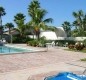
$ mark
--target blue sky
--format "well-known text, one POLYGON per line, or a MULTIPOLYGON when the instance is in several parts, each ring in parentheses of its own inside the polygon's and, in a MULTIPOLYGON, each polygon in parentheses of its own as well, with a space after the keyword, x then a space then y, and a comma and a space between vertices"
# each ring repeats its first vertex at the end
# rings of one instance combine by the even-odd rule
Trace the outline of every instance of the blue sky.
MULTIPOLYGON (((86 0, 39 0, 40 3, 42 8, 46 9, 48 13, 45 18, 53 18, 53 20, 54 20, 52 24, 48 24, 50 25, 57 26, 55 27, 60 27, 63 22, 66 21, 73 22, 74 18, 72 15, 72 12, 80 10, 83 10, 86 14, 86 0)), ((30 16, 29 18, 27 10, 28 6, 32 0, 0 0, 0 6, 4 7, 7 14, 3 17, 2 16, 3 21, 3 25, 7 23, 7 22, 11 22, 14 23, 13 19, 14 21, 14 16, 18 13, 20 12, 24 14, 25 16, 26 14, 26 22, 30 21, 30 16)))

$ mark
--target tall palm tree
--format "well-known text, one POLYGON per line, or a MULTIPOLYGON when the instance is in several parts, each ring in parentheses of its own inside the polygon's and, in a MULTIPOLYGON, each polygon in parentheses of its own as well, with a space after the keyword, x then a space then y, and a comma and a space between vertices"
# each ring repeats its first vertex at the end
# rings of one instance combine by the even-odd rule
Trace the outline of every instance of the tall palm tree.
POLYGON ((86 14, 85 14, 83 19, 83 23, 84 31, 86 31, 86 14))
POLYGON ((76 28, 77 30, 76 29, 78 36, 86 36, 85 33, 86 35, 86 14, 83 14, 85 13, 81 10, 77 11, 79 12, 73 12, 73 16, 77 19, 73 22, 73 26, 78 27, 76 28))
POLYGON ((28 14, 32 19, 33 22, 34 20, 35 11, 39 8, 40 8, 40 4, 37 0, 33 0, 28 7, 28 14))
POLYGON ((21 36, 23 36, 25 31, 25 24, 24 23, 25 19, 25 15, 21 13, 19 13, 14 16, 14 21, 17 25, 18 28, 17 28, 20 33, 21 36))
POLYGON ((63 28, 67 35, 67 37, 70 37, 71 35, 71 27, 70 22, 65 21, 62 25, 63 28))
POLYGON ((79 29, 83 29, 83 23, 82 19, 84 16, 84 14, 82 10, 77 11, 79 12, 73 12, 73 16, 77 19, 75 21, 77 22, 79 29))
POLYGON ((11 38, 10 43, 12 43, 12 37, 11 30, 13 29, 14 25, 11 23, 6 23, 5 25, 5 29, 6 27, 8 29, 10 38, 11 38))
POLYGON ((30 23, 31 21, 32 24, 30 25, 34 27, 35 36, 36 34, 37 38, 38 39, 39 39, 40 31, 41 28, 44 29, 46 28, 46 23, 52 22, 54 20, 51 18, 44 19, 44 18, 47 13, 48 12, 40 7, 40 3, 38 1, 34 0, 33 0, 28 7, 28 14, 30 15, 31 19, 30 23))
POLYGON ((2 20, 2 15, 3 17, 6 13, 4 8, 2 7, 0 7, 0 30, 1 38, 2 40, 3 31, 2 20))

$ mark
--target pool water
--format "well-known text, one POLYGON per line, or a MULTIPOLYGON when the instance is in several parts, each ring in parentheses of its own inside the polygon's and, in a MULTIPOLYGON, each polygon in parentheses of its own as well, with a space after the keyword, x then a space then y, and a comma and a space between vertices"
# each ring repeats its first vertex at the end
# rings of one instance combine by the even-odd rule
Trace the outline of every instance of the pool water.
POLYGON ((18 48, 11 47, 5 46, 0 46, 0 54, 10 54, 23 52, 32 52, 34 51, 30 49, 30 50, 18 48))
POLYGON ((86 76, 81 75, 77 75, 73 73, 67 72, 63 72, 61 73, 60 73, 54 76, 47 77, 43 80, 86 80, 86 76))

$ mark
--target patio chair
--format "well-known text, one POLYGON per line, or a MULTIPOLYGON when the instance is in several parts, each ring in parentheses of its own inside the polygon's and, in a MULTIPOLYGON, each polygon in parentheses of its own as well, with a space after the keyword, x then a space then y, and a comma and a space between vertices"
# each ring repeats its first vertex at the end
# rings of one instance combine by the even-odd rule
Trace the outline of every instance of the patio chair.
POLYGON ((46 43, 46 46, 49 46, 54 47, 55 46, 55 42, 53 41, 50 43, 46 43))

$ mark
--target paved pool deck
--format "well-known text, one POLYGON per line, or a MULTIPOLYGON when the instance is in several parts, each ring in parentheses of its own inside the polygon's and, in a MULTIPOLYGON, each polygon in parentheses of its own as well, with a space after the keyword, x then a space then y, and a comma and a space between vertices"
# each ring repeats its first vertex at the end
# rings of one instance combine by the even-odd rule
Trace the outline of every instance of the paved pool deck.
POLYGON ((47 76, 56 74, 60 72, 68 71, 73 72, 78 74, 82 74, 82 73, 86 67, 86 62, 81 62, 80 59, 82 58, 86 58, 86 54, 85 53, 77 52, 67 51, 63 49, 65 48, 57 47, 50 47, 49 46, 48 51, 47 50, 46 52, 47 48, 39 48, 35 47, 37 48, 30 47, 24 44, 16 44, 16 45, 14 44, 13 46, 17 46, 31 48, 41 50, 43 51, 31 53, 27 53, 7 55, 0 55, 0 80, 43 80, 45 76, 46 78, 47 76))

